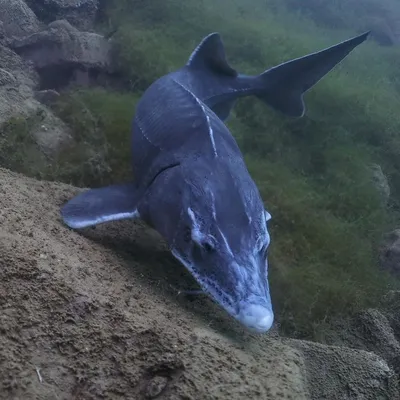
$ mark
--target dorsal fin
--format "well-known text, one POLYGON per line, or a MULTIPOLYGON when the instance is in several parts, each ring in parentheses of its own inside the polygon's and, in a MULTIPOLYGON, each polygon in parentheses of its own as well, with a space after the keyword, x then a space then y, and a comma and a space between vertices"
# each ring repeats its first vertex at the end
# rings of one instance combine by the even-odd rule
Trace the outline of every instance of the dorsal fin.
POLYGON ((203 39, 192 53, 186 65, 190 67, 211 69, 215 72, 234 77, 238 75, 237 71, 230 66, 226 60, 225 49, 219 33, 215 32, 210 34, 203 39))

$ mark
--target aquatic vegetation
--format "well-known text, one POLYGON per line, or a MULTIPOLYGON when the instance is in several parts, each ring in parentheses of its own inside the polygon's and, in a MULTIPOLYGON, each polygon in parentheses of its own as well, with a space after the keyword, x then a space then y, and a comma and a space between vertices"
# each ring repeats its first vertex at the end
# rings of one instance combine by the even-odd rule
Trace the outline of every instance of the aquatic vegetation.
POLYGON ((21 115, 11 118, 6 122, 0 125, 0 164, 2 167, 17 171, 38 177, 47 177, 52 164, 46 156, 41 150, 32 134, 32 130, 39 125, 41 120, 40 116, 35 113, 27 115, 21 115))
POLYGON ((136 102, 140 96, 135 93, 119 93, 107 91, 101 88, 87 90, 79 90, 63 93, 58 101, 53 106, 53 110, 73 129, 75 142, 62 152, 56 162, 59 166, 57 174, 52 178, 70 182, 79 186, 96 186, 111 183, 116 179, 131 179, 130 154, 130 141, 129 132, 136 102))

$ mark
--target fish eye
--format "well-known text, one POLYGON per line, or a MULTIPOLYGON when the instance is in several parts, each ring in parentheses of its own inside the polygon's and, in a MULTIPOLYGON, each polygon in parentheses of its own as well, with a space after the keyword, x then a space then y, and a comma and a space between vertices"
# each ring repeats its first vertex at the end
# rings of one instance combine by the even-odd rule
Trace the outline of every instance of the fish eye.
POLYGON ((206 242, 202 244, 203 247, 207 253, 210 253, 215 250, 214 246, 210 243, 208 242, 206 242))
POLYGON ((194 241, 194 243, 199 250, 201 251, 209 254, 215 251, 215 246, 209 241, 206 240, 201 242, 194 241))

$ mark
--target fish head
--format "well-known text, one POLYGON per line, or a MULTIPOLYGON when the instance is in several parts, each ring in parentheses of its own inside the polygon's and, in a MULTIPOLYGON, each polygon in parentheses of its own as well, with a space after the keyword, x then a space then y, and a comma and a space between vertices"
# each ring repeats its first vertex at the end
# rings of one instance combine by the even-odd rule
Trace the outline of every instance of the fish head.
POLYGON ((244 185, 236 182, 223 182, 219 179, 208 179, 207 183, 187 180, 185 192, 174 206, 180 210, 179 215, 173 212, 169 213, 174 220, 174 234, 170 238, 170 248, 173 254, 191 273, 204 291, 228 312, 232 316, 251 331, 261 333, 268 331, 272 325, 274 318, 271 302, 268 279, 268 265, 267 252, 270 242, 270 236, 266 224, 272 216, 266 211, 260 195, 253 181, 248 179, 244 185))

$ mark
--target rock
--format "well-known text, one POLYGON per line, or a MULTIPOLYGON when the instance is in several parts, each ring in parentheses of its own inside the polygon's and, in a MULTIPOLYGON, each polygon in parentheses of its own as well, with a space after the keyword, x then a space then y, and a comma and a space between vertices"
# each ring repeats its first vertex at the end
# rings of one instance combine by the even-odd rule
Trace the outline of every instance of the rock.
POLYGON ((331 399, 361 399, 366 400, 385 399, 389 400, 397 398, 400 394, 396 375, 382 358, 370 352, 342 347, 330 346, 304 341, 290 340, 287 342, 300 351, 304 359, 308 383, 312 389, 310 400, 331 399))
MULTIPOLYGON (((390 325, 393 330, 394 335, 400 343, 400 291, 393 291, 388 292, 386 296, 384 297, 382 306, 385 311, 385 315, 390 325)), ((399 371, 400 376, 400 359, 397 364, 399 371)), ((400 354, 398 352, 399 358, 400 358, 400 354)))
POLYGON ((26 4, 23 0, 0 0, 0 21, 2 24, 1 31, 3 36, 10 38, 15 37, 20 37, 28 35, 38 31, 40 28, 40 24, 35 14, 26 4))
POLYGON ((398 337, 393 327, 394 314, 383 307, 383 310, 370 309, 360 312, 344 324, 338 325, 336 332, 336 336, 334 340, 329 342, 332 344, 341 345, 345 344, 356 349, 362 349, 370 351, 384 359, 388 364, 398 374, 400 374, 400 344, 398 341, 398 337))
POLYGON ((30 64, 23 60, 9 48, 0 45, 0 63, 1 67, 0 72, 0 124, 8 119, 11 115, 20 113, 24 110, 32 111, 35 107, 32 103, 33 88, 38 84, 38 77, 34 69, 30 64))
POLYGON ((7 47, 0 45, 0 89, 0 127, 13 117, 20 118, 28 118, 33 115, 41 114, 40 120, 40 124, 35 124, 31 126, 31 133, 36 139, 43 152, 49 155, 55 155, 71 138, 68 127, 48 109, 41 104, 34 98, 34 91, 38 84, 39 78, 31 64, 23 59, 7 47))
POLYGON ((30 132, 43 153, 50 157, 57 155, 59 151, 68 146, 68 144, 72 143, 72 136, 69 127, 60 119, 56 116, 46 107, 40 107, 39 104, 36 110, 36 115, 41 114, 41 121, 31 128, 30 132))
POLYGON ((93 26, 99 7, 99 0, 27 0, 27 2, 42 22, 49 23, 59 19, 64 19, 79 29, 84 30, 90 30, 93 26))
POLYGON ((354 319, 353 327, 366 339, 363 342, 363 348, 373 352, 383 358, 393 368, 396 373, 400 375, 400 344, 392 327, 389 318, 385 315, 385 311, 382 312, 374 309, 370 309, 358 314, 354 319))
POLYGON ((42 76, 42 82, 41 87, 53 89, 59 86, 64 86, 72 77, 76 70, 86 70, 107 71, 111 69, 110 43, 102 36, 95 33, 81 32, 72 26, 65 20, 61 20, 50 23, 46 30, 30 35, 24 38, 14 40, 9 46, 25 59, 32 61, 42 76))
POLYGON ((182 270, 172 257, 166 257, 164 244, 142 222, 120 221, 79 233, 64 226, 60 218, 60 206, 73 196, 83 190, 59 183, 33 180, 0 168, 0 215, 1 235, 0 258, 0 336, 0 368, 8 373, 0 375, 0 392, 6 398, 42 399, 53 398, 71 398, 76 396, 78 381, 80 398, 108 398, 117 391, 119 397, 129 399, 147 397, 179 399, 281 400, 286 399, 307 400, 334 399, 347 400, 398 399, 400 394, 396 375, 382 358, 366 351, 289 339, 274 338, 267 335, 252 335, 240 329, 213 302, 199 301, 196 306, 179 304, 173 289, 169 292, 166 276, 173 282, 182 278, 182 270), (37 379, 35 368, 39 368, 44 384, 37 379), (223 325, 232 327, 227 335, 223 325))
POLYGON ((387 179, 383 172, 381 167, 377 164, 373 164, 369 167, 372 173, 372 179, 382 198, 383 203, 386 205, 389 199, 390 195, 390 187, 387 179))
POLYGON ((385 236, 383 241, 380 247, 380 251, 379 258, 381 268, 389 272, 395 276, 400 276, 400 229, 396 229, 385 236))
MULTIPOLYGON (((57 91, 49 89, 50 90, 47 90, 35 91, 34 95, 37 100, 41 103, 48 106, 52 105, 60 96, 60 95, 57 91)), ((0 83, 1 81, 1 75, 0 77, 0 83)))
POLYGON ((11 86, 17 84, 16 79, 13 74, 1 68, 0 69, 0 86, 5 86, 9 85, 11 86))
POLYGON ((146 388, 146 397, 150 399, 152 399, 160 395, 165 389, 168 383, 168 379, 166 377, 162 376, 155 376, 148 384, 146 388))
POLYGON ((42 68, 54 65, 67 64, 67 63, 90 68, 105 69, 111 65, 110 54, 110 45, 106 39, 101 35, 95 33, 85 32, 80 32, 65 20, 59 20, 49 24, 47 29, 42 31, 14 41, 11 44, 11 48, 24 58, 32 60, 36 68, 42 68))

